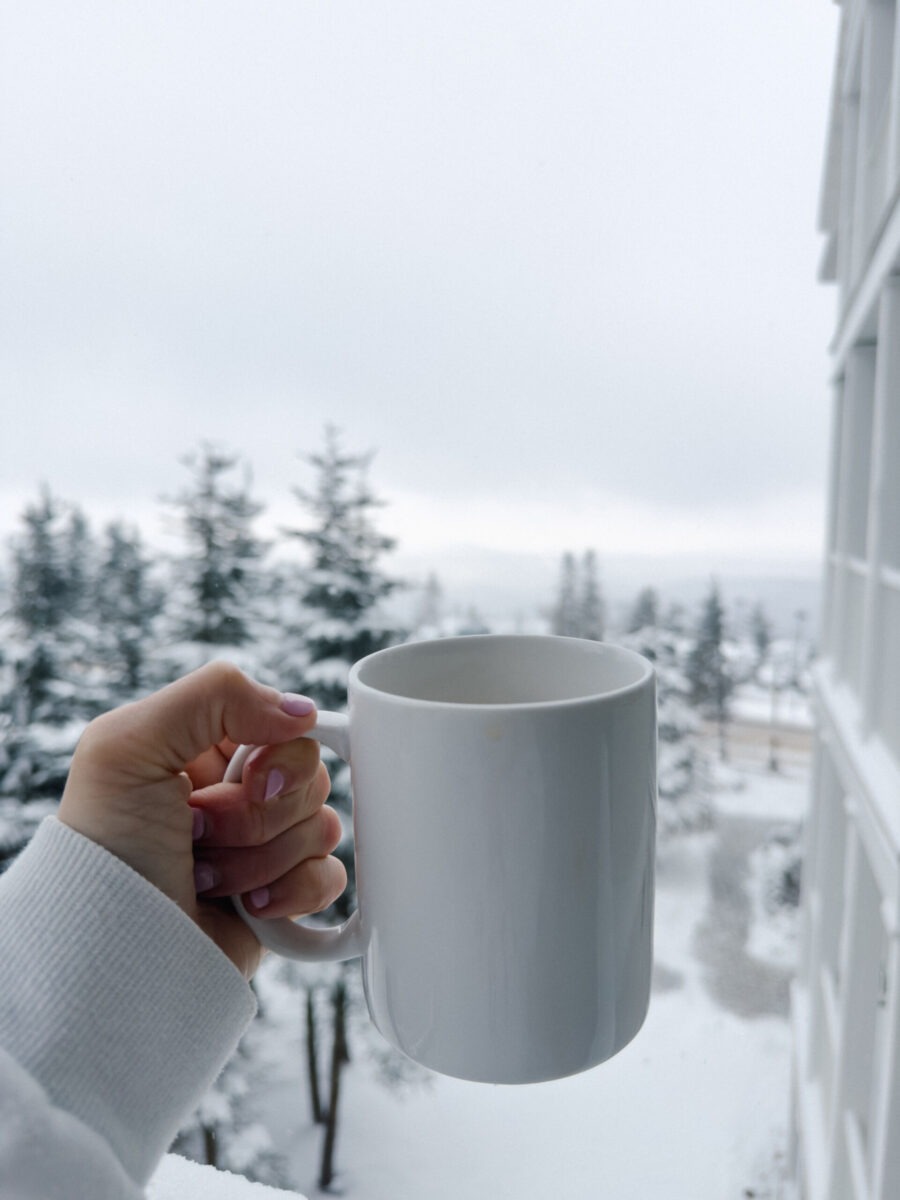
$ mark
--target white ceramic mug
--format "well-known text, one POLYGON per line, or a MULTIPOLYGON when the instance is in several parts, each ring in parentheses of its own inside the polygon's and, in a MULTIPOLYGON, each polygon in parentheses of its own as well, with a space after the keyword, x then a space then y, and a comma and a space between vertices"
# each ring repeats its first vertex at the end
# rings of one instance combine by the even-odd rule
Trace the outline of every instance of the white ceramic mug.
MULTIPOLYGON (((322 713, 312 735, 351 763, 358 909, 342 927, 305 927, 285 919, 254 919, 238 906, 261 942, 283 955, 314 960, 362 957, 366 998, 374 1022, 389 1042, 426 1067, 455 1077, 495 1083, 526 1083, 561 1077, 592 1067, 616 1053, 638 1032, 647 1011, 651 978, 656 798, 656 708, 654 668, 632 651, 600 643, 555 637, 475 636, 399 645, 358 661, 349 674, 349 715, 322 713)), ((227 778, 239 778, 247 747, 233 758, 227 778)))

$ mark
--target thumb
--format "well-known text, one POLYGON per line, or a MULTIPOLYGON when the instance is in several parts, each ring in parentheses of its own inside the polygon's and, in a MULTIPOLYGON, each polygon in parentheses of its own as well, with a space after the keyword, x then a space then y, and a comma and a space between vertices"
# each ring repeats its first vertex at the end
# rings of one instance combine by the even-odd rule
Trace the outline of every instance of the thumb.
POLYGON ((272 744, 288 741, 309 731, 315 724, 315 705, 306 698, 283 693, 252 680, 232 664, 214 661, 142 700, 117 712, 122 725, 118 733, 130 751, 130 761, 146 779, 179 773, 205 751, 227 738, 235 743, 272 744))

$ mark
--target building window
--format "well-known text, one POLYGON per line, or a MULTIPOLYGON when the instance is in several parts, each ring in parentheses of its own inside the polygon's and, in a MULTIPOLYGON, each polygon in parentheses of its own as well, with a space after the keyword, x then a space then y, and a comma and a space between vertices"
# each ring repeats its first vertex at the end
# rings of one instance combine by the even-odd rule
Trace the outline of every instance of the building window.
POLYGON ((856 1140, 864 1160, 869 1159, 870 1135, 878 1103, 873 1084, 876 1077, 876 1052, 883 1054, 884 1023, 882 1019, 887 938, 881 915, 881 892, 861 838, 855 840, 855 885, 846 916, 844 959, 847 969, 846 989, 843 999, 843 1095, 835 1098, 846 1115, 848 1136, 856 1140))
POLYGON ((877 696, 875 710, 876 727, 883 741, 900 765, 900 658, 900 580, 889 577, 879 584, 879 628, 877 635, 879 649, 877 660, 879 676, 876 687, 877 696))
POLYGON ((890 100, 895 16, 895 0, 875 0, 867 9, 861 104, 859 150, 860 157, 858 182, 865 209, 860 226, 863 240, 862 253, 866 252, 876 231, 886 203, 888 188, 888 153, 890 126, 890 100))
POLYGON ((867 554, 867 540, 876 354, 875 345, 855 346, 848 355, 842 409, 842 451, 838 484, 838 548, 845 556, 865 561, 867 554))
MULTIPOLYGON (((880 499, 882 563, 900 572, 900 398, 896 386, 891 386, 884 397, 882 464, 880 487, 880 499)), ((891 331, 895 344, 892 348, 891 362, 896 363, 900 344, 900 322, 893 321, 891 331)))

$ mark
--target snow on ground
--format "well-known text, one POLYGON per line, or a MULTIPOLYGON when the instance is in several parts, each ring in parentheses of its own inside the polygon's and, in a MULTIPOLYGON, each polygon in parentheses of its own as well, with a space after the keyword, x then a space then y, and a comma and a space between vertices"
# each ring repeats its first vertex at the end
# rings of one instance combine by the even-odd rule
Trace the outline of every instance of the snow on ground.
POLYGON ((147 1200, 298 1200, 298 1193, 274 1189, 251 1182, 239 1176, 195 1163, 175 1155, 166 1155, 147 1188, 147 1200))
POLYGON ((774 821, 799 822, 805 817, 809 799, 807 773, 796 768, 773 775, 768 773, 762 768, 752 771, 747 768, 726 768, 718 768, 715 775, 719 784, 715 797, 715 810, 720 816, 743 817, 774 821))
POLYGON ((801 729, 811 729, 814 723, 808 696, 805 692, 792 688, 783 688, 773 697, 771 689, 754 684, 744 684, 737 691, 729 704, 733 719, 767 725, 773 721, 773 712, 776 723, 785 727, 801 729))
MULTIPOLYGON (((710 831, 671 840, 660 853, 656 921, 656 984, 648 1020, 634 1042, 609 1063, 569 1080, 522 1087, 491 1087, 433 1076, 430 1086, 391 1092, 375 1080, 361 1048, 347 1071, 337 1149, 343 1194, 363 1200, 536 1200, 559 1195, 575 1200, 736 1200, 752 1194, 761 1199, 788 1195, 781 1179, 788 1125, 790 1036, 786 1013, 792 916, 767 940, 756 928, 770 917, 752 891, 773 832, 795 824, 805 807, 806 777, 796 764, 788 778, 770 775, 759 766, 732 767, 720 782, 742 788, 718 792, 716 822, 710 831)), ((281 1063, 296 1064, 270 1073, 265 1091, 265 1116, 277 1150, 287 1158, 297 1186, 314 1196, 320 1135, 311 1125, 301 1077, 299 999, 281 1048, 281 1063)))
POLYGON ((800 822, 805 816, 809 801, 808 770, 794 763, 774 775, 762 766, 731 766, 719 764, 714 768, 715 804, 716 812, 723 816, 756 818, 774 821, 800 822))

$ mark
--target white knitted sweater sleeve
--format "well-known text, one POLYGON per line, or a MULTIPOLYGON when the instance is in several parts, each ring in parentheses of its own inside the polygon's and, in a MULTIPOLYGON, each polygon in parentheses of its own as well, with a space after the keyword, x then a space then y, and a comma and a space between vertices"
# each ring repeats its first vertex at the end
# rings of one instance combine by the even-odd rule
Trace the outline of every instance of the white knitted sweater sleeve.
POLYGON ((252 992, 235 967, 187 915, 123 862, 53 818, 47 819, 23 853, 0 878, 0 1194, 4 1197, 137 1197, 180 1126, 224 1065, 256 1010, 252 992))

